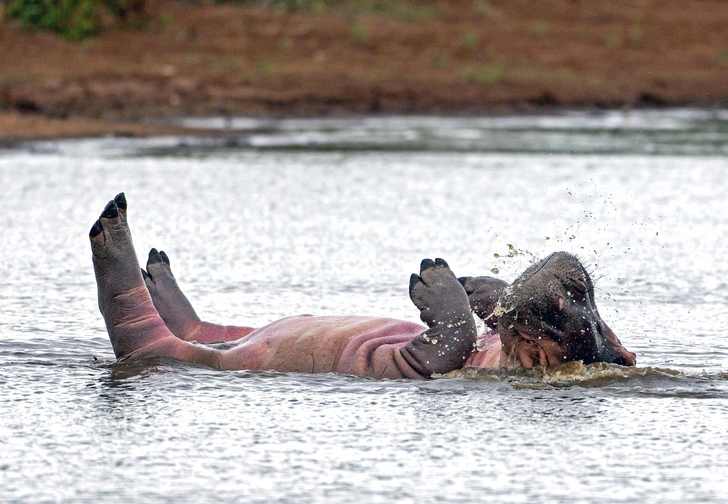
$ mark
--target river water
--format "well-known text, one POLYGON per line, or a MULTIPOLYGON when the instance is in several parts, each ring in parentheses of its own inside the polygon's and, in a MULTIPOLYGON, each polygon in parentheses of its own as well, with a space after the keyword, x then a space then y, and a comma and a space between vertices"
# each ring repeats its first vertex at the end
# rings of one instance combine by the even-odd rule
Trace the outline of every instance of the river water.
POLYGON ((218 138, 105 139, 30 143, 0 153, 0 502, 724 502, 728 484, 728 205, 728 112, 668 110, 486 118, 385 118, 263 121, 244 119, 186 120, 186 125, 221 129, 218 138), (97 303, 87 232, 109 198, 125 190, 135 244, 142 263, 150 247, 166 250, 180 284, 205 320, 254 326, 297 313, 377 315, 418 321, 418 313, 407 296, 408 279, 423 257, 445 257, 457 275, 492 274, 511 281, 535 259, 561 249, 578 254, 597 280, 597 302, 602 316, 639 359, 636 369, 577 364, 525 372, 463 372, 427 382, 379 381, 339 375, 316 376, 267 372, 220 372, 166 360, 116 365, 97 303))

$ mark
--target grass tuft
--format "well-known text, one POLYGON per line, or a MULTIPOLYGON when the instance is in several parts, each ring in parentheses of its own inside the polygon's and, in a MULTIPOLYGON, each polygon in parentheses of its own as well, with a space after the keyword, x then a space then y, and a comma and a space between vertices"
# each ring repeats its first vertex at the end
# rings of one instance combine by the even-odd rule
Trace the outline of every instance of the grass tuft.
POLYGON ((361 23, 356 23, 350 28, 349 33, 353 41, 358 44, 364 44, 368 39, 369 35, 367 30, 365 26, 361 23))
POLYGON ((478 35, 475 31, 471 30, 467 30, 462 37, 462 47, 465 49, 470 50, 474 49, 478 42, 478 35))

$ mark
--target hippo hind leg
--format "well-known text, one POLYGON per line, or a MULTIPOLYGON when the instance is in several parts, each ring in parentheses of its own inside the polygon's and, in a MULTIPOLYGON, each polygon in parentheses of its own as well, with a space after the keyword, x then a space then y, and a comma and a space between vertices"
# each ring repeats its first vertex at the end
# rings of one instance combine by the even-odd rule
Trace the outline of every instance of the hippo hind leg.
POLYGON ((152 248, 149 253, 145 270, 140 270, 155 307, 167 326, 174 335, 185 340, 189 339, 201 323, 201 319, 197 314, 189 301, 178 285, 172 272, 169 258, 165 252, 152 248))
POLYGON ((253 327, 239 326, 225 326, 204 321, 199 317, 188 299, 179 286, 175 277, 172 272, 168 255, 163 251, 158 251, 153 248, 149 253, 146 270, 140 270, 155 307, 169 329, 176 337, 186 341, 195 341, 199 343, 217 343, 238 340, 254 331, 253 327))
POLYGON ((420 275, 412 274, 410 281, 410 298, 420 311, 420 318, 430 328, 416 337, 401 349, 402 355, 409 364, 422 375, 429 376, 434 373, 446 373, 462 366, 473 350, 476 340, 476 327, 470 309, 468 297, 463 287, 443 259, 432 260, 426 259, 422 261, 420 275))
POLYGON ((125 358, 145 347, 151 348, 151 344, 173 336, 167 328, 155 309, 143 280, 135 253, 130 231, 127 222, 127 204, 125 196, 121 193, 108 203, 102 213, 89 232, 94 269, 97 283, 99 308, 104 318, 116 357, 120 359, 125 358))

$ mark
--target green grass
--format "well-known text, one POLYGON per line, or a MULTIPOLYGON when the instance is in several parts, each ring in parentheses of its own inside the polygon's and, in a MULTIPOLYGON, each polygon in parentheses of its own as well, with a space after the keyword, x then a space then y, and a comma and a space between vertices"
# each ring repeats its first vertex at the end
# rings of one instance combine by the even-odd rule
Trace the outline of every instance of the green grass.
POLYGON ((292 50, 293 46, 293 44, 290 38, 288 37, 284 37, 279 40, 278 45, 281 52, 288 53, 292 50))
POLYGON ((549 32, 549 24, 545 21, 539 21, 533 24, 532 30, 534 34, 541 37, 546 36, 549 32))
POLYGON ((503 19, 503 14, 491 4, 491 2, 487 0, 475 0, 473 5, 476 12, 479 14, 489 18, 494 21, 499 21, 503 19))
POLYGON ((171 26, 174 20, 172 14, 164 10, 159 16, 159 23, 160 31, 164 32, 171 26))
POLYGON ((387 14, 402 21, 411 22, 427 18, 432 19, 441 17, 442 13, 439 5, 418 4, 393 0, 215 0, 216 3, 227 3, 272 8, 289 12, 310 12, 316 14, 321 14, 333 10, 354 14, 387 14))
POLYGON ((486 85, 496 84, 500 82, 505 78, 506 74, 505 68, 499 65, 492 65, 476 72, 474 76, 475 81, 482 84, 488 84, 486 85))
POLYGON ((550 68, 546 69, 537 67, 531 64, 514 66, 508 74, 513 79, 524 82, 536 82, 545 84, 549 84, 563 82, 568 82, 574 78, 574 74, 572 70, 567 68, 550 68))
POLYGON ((467 68, 462 71, 461 76, 464 80, 490 86, 497 84, 503 81, 507 74, 506 68, 502 65, 494 64, 485 67, 467 68))
POLYGON ((359 44, 363 44, 367 41, 369 36, 368 31, 365 26, 361 23, 356 23, 350 28, 349 32, 350 36, 354 42, 359 44))
POLYGON ((471 50, 474 49, 478 42, 478 34, 473 30, 468 30, 463 34, 461 43, 463 48, 467 50, 471 50))
POLYGON ((635 44, 639 44, 643 39, 644 35, 644 31, 641 25, 637 24, 631 26, 629 30, 629 38, 631 42, 635 44))
POLYGON ((432 67, 437 69, 441 69, 445 67, 446 66, 446 62, 445 57, 441 54, 435 54, 432 58, 431 63, 432 67))
POLYGON ((273 70, 273 66, 271 61, 264 59, 256 62, 256 71, 259 77, 266 77, 271 75, 273 70))
POLYGON ((98 32, 101 27, 101 11, 105 10, 110 15, 121 18, 125 12, 121 7, 119 0, 4 0, 3 18, 18 20, 25 26, 58 33, 71 40, 81 40, 98 32))
POLYGON ((605 37, 604 42, 605 46, 609 49, 616 49, 620 47, 622 43, 622 40, 620 36, 616 34, 611 34, 605 37))
POLYGON ((616 91, 619 87, 619 83, 598 77, 591 77, 589 80, 589 85, 594 89, 601 92, 611 92, 616 91))
POLYGON ((20 84, 30 82, 33 80, 30 76, 23 74, 13 73, 4 74, 0 75, 0 85, 15 84, 20 84))

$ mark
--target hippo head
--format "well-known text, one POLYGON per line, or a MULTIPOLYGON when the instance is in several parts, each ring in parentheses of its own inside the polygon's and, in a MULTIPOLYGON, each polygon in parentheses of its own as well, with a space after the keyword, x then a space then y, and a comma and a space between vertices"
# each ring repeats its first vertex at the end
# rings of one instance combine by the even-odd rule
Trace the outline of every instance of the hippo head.
POLYGON ((623 365, 635 365, 637 356, 624 348, 615 334, 600 317, 594 299, 593 282, 585 268, 575 256, 564 252, 557 252, 528 268, 499 298, 496 313, 498 317, 498 329, 503 347, 507 355, 518 360, 526 368, 557 365, 570 361, 582 361, 586 364, 597 362, 613 363, 623 365))

